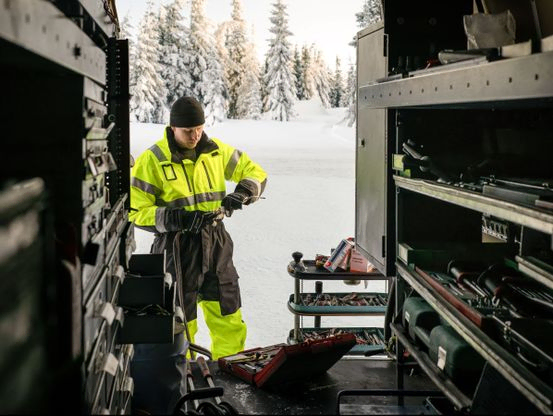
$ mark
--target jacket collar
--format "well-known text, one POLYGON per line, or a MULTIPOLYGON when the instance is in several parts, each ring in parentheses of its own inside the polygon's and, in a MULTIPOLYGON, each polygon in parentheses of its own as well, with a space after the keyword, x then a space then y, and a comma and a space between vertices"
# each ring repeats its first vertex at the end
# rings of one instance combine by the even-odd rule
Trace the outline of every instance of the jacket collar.
POLYGON ((177 163, 181 163, 183 160, 188 159, 195 162, 200 155, 204 153, 209 153, 219 148, 218 146, 214 141, 209 138, 205 132, 203 132, 199 142, 194 149, 184 149, 179 147, 174 137, 173 131, 168 125, 165 130, 165 135, 171 155, 172 162, 177 163))

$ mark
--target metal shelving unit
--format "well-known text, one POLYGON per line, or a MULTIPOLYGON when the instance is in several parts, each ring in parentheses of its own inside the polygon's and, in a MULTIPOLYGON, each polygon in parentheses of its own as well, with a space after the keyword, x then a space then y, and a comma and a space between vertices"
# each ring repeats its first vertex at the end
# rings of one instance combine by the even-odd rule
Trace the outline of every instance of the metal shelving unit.
MULTIPOLYGON (((553 409, 553 389, 533 374, 507 351, 493 340, 470 320, 437 294, 434 289, 427 284, 422 277, 403 263, 398 262, 397 269, 399 275, 440 314, 459 334, 501 374, 510 381, 539 409, 545 413, 550 413, 553 409)), ((439 383, 438 387, 446 387, 439 383)), ((446 388, 443 392, 447 394, 446 388)))
POLYGON ((479 59, 472 63, 468 62, 441 66, 424 71, 416 71, 403 78, 369 84, 359 88, 359 107, 364 108, 388 108, 429 107, 452 108, 498 107, 513 104, 510 102, 529 100, 552 103, 553 87, 551 80, 553 76, 553 52, 544 52, 527 56, 490 62, 479 59))
POLYGON ((419 179, 406 178, 398 176, 394 176, 395 183, 398 188, 404 189, 477 211, 487 215, 495 216, 525 226, 541 231, 553 234, 553 212, 538 208, 531 208, 514 203, 483 195, 479 193, 457 187, 419 179))
MULTIPOLYGON (((460 412, 489 412, 492 405, 481 401, 488 385, 511 392, 523 409, 553 414, 553 391, 547 378, 528 363, 509 337, 510 322, 490 310, 479 312, 464 300, 460 291, 444 294, 439 284, 424 277, 424 260, 436 268, 432 278, 449 273, 447 247, 466 247, 465 251, 452 251, 452 256, 465 255, 469 260, 471 248, 493 241, 513 248, 488 262, 503 262, 546 291, 553 290, 553 243, 553 211, 544 204, 534 206, 489 195, 478 182, 484 178, 504 177, 513 184, 519 178, 549 183, 553 176, 553 166, 543 155, 553 151, 549 126, 553 113, 553 55, 547 39, 532 39, 533 50, 529 55, 509 58, 481 57, 447 65, 436 65, 437 52, 441 50, 465 50, 467 41, 462 22, 464 16, 474 12, 472 1, 450 1, 451 11, 430 1, 417 2, 416 7, 398 0, 386 0, 384 4, 384 21, 358 33, 358 96, 356 226, 356 239, 383 273, 394 277, 394 295, 389 303, 394 308, 386 322, 396 340, 395 355, 398 361, 397 389, 403 388, 404 351, 408 352, 460 412), (429 340, 414 340, 411 324, 408 331, 399 321, 403 318, 403 305, 407 296, 420 296, 452 334, 483 359, 484 368, 473 374, 480 379, 468 388, 452 376, 447 376, 443 365, 436 365, 435 349, 430 353, 429 340), (419 251, 414 264, 405 264, 398 253, 401 247, 414 247, 419 251), (501 236, 484 235, 490 221, 502 225, 501 236)), ((550 364, 551 351, 536 350, 550 364)), ((509 404, 503 404, 505 411, 513 411, 509 404)), ((529 38, 517 38, 515 42, 526 42, 529 38)), ((541 336, 534 345, 543 345, 541 336)), ((526 316, 512 314, 520 320, 526 316)))

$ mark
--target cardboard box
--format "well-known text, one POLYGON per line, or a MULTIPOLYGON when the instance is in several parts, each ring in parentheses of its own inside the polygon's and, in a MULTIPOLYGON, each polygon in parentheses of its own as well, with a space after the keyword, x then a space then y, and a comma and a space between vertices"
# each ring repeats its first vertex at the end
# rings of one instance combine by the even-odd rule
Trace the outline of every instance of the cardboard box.
POLYGON ((374 267, 360 252, 355 249, 352 249, 351 254, 350 260, 349 271, 354 272, 360 272, 364 273, 376 271, 374 267))
POLYGON ((348 239, 342 239, 337 248, 333 251, 328 260, 325 262, 324 267, 331 272, 335 271, 339 268, 344 270, 348 270, 348 265, 349 257, 354 246, 354 242, 348 239))

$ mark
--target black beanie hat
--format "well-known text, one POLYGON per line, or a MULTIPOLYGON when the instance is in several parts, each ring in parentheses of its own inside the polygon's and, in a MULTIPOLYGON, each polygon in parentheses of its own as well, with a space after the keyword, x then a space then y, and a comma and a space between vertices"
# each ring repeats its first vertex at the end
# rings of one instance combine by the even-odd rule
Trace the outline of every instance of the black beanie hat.
POLYGON ((204 112, 200 103, 194 97, 181 97, 172 105, 170 113, 170 126, 175 127, 194 127, 202 125, 205 123, 204 112))

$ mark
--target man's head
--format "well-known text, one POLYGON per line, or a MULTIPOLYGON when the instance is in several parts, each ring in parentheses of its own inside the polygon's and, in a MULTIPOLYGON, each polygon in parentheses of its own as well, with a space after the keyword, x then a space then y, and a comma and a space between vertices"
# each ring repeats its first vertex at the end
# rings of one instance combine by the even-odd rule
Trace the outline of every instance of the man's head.
POLYGON ((201 138, 205 121, 204 112, 200 103, 194 97, 181 97, 172 105, 170 113, 170 125, 175 137, 177 144, 182 147, 189 149, 194 149, 201 138))

